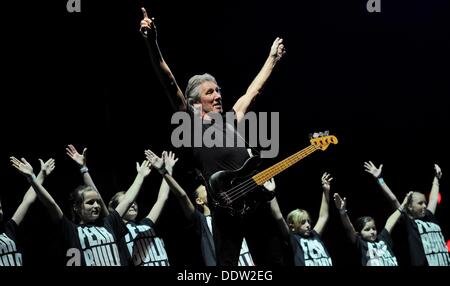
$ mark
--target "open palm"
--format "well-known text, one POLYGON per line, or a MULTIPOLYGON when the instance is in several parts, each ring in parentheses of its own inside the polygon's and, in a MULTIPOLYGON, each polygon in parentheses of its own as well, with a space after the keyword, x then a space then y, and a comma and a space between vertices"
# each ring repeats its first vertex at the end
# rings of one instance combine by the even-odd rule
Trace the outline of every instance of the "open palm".
POLYGON ((10 156, 10 162, 11 162, 13 167, 15 168, 24 175, 26 176, 30 176, 34 175, 32 166, 23 158, 20 160, 12 156, 11 158, 10 156))

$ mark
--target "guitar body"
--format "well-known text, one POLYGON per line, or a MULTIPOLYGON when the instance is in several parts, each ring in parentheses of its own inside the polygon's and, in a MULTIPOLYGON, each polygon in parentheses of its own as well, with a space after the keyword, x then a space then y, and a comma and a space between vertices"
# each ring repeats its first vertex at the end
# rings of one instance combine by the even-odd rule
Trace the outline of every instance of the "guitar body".
POLYGON ((225 209, 232 215, 239 215, 241 216, 256 209, 259 204, 273 199, 275 195, 273 191, 269 191, 262 186, 258 186, 252 178, 257 172, 256 169, 260 162, 259 157, 255 156, 248 159, 241 168, 233 171, 226 170, 216 172, 209 178, 207 188, 213 206, 225 209))

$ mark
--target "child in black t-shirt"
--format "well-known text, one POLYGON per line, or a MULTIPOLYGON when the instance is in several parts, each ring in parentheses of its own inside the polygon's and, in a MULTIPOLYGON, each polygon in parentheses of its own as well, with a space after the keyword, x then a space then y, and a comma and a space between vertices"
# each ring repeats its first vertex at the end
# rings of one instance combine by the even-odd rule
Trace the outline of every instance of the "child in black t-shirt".
MULTIPOLYGON (((22 251, 20 241, 19 228, 32 203, 34 203, 36 196, 35 191, 30 187, 24 196, 23 200, 10 220, 3 224, 3 211, 1 201, 0 202, 0 266, 23 266, 22 251)), ((55 159, 50 159, 44 163, 40 158, 41 169, 37 177, 37 181, 42 184, 44 180, 55 168, 55 159)))
POLYGON ((397 260, 392 249, 393 247, 390 233, 400 217, 403 210, 406 206, 408 200, 411 196, 413 192, 409 192, 405 198, 400 208, 395 211, 388 219, 382 231, 378 234, 376 229, 375 220, 369 216, 364 216, 357 219, 356 226, 356 230, 348 217, 346 206, 346 198, 342 199, 338 193, 334 194, 335 205, 339 211, 342 222, 350 239, 356 246, 360 254, 361 262, 362 266, 398 266, 397 260))
POLYGON ((321 239, 321 237, 329 217, 329 199, 330 183, 333 178, 329 174, 324 173, 321 180, 323 192, 319 217, 313 228, 312 223, 309 213, 306 210, 298 209, 291 211, 288 215, 285 222, 275 197, 271 202, 271 207, 272 213, 277 221, 284 236, 290 242, 294 257, 294 264, 297 266, 332 266, 332 260, 326 248, 321 239))
MULTIPOLYGON (((450 257, 441 228, 434 216, 438 202, 439 188, 439 181, 442 176, 442 172, 439 166, 435 163, 434 167, 435 173, 429 198, 428 205, 424 194, 419 192, 413 192, 406 206, 405 211, 402 215, 402 219, 405 223, 409 244, 409 251, 411 264, 415 266, 450 266, 450 257)), ((400 205, 395 195, 381 177, 382 165, 377 168, 371 161, 365 163, 366 172, 370 173, 376 179, 384 194, 389 200, 394 207, 398 208, 400 205)))
MULTIPOLYGON (((169 261, 163 240, 156 234, 155 225, 167 201, 170 189, 166 181, 163 178, 159 191, 157 200, 146 217, 137 223, 135 221, 138 214, 138 204, 134 202, 122 218, 127 225, 128 232, 121 240, 120 247, 124 248, 124 252, 128 259, 130 265, 141 266, 169 266, 169 261)), ((164 151, 162 155, 167 171, 172 174, 174 166, 178 160, 173 153, 164 151)), ((109 210, 113 211, 123 199, 126 193, 122 192, 117 192, 112 198, 109 203, 109 210)))

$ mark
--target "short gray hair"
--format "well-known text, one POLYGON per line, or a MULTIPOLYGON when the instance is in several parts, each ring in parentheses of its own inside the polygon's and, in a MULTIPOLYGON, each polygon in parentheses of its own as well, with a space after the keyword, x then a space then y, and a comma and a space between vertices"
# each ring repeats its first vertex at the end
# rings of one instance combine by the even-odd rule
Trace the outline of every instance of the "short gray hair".
POLYGON ((215 78, 211 75, 207 73, 205 73, 201 75, 195 75, 190 78, 186 89, 185 94, 187 101, 192 100, 195 102, 199 102, 200 100, 199 86, 204 82, 213 82, 217 85, 217 82, 215 78))

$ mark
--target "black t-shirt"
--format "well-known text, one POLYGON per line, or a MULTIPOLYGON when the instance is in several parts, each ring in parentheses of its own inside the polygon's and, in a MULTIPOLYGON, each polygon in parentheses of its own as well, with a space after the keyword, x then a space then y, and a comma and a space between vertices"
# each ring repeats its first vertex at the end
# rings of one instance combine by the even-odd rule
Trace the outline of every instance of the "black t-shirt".
POLYGON ((212 233, 209 226, 208 227, 208 222, 207 217, 197 210, 196 209, 193 215, 192 220, 194 224, 196 233, 200 238, 200 246, 203 259, 205 266, 216 266, 216 259, 214 243, 212 233))
MULTIPOLYGON (((191 121, 194 125, 197 119, 204 124, 201 124, 202 130, 202 138, 213 138, 217 144, 213 146, 205 146, 204 141, 202 141, 201 147, 193 143, 192 153, 195 161, 203 176, 207 179, 213 174, 218 171, 225 170, 235 170, 240 168, 249 157, 246 147, 246 143, 234 127, 232 122, 227 122, 226 117, 226 113, 220 115, 224 124, 220 124, 214 121, 205 120, 201 121, 196 114, 195 116, 190 110, 191 118, 197 118, 191 121), (225 147, 230 145, 233 147, 225 147)), ((192 137, 195 137, 195 128, 193 127, 192 137)), ((228 113, 231 114, 235 114, 234 109, 228 113)), ((218 116, 220 114, 212 114, 218 116)))
POLYGON ((126 260, 120 255, 117 242, 127 233, 126 227, 117 211, 112 211, 110 214, 95 224, 90 224, 76 225, 64 216, 61 221, 61 225, 64 245, 67 249, 66 256, 67 259, 66 266, 117 266, 126 265, 126 260))
POLYGON ((122 239, 121 245, 124 245, 126 249, 126 254, 130 265, 141 266, 169 266, 169 262, 163 240, 156 235, 154 222, 146 217, 137 224, 133 222, 128 222, 126 225, 128 232, 122 239))
MULTIPOLYGON (((196 233, 200 236, 201 242, 201 251, 204 262, 206 266, 216 266, 216 260, 214 242, 212 234, 212 227, 211 216, 207 216, 203 215, 200 211, 196 210, 195 211, 192 219, 195 225, 196 233)), ((246 241, 244 237, 240 253, 238 266, 255 266, 246 241)))
POLYGON ((361 262, 363 266, 398 266, 397 260, 392 250, 392 242, 391 237, 389 233, 385 228, 378 235, 375 242, 370 242, 363 239, 358 235, 355 242, 357 248, 361 256, 361 262))
POLYGON ((311 235, 307 237, 302 236, 299 234, 291 232, 290 235, 290 243, 293 250, 294 256, 294 262, 295 266, 332 266, 332 261, 326 248, 325 247, 318 234, 315 230, 312 230, 311 235))
POLYGON ((18 225, 11 218, 4 226, 0 231, 0 266, 22 266, 22 251, 18 242, 18 225))
POLYGON ((411 219, 407 214, 402 214, 403 220, 404 218, 408 236, 411 264, 415 266, 450 266, 450 257, 440 226, 432 213, 427 209, 423 218, 411 219))

